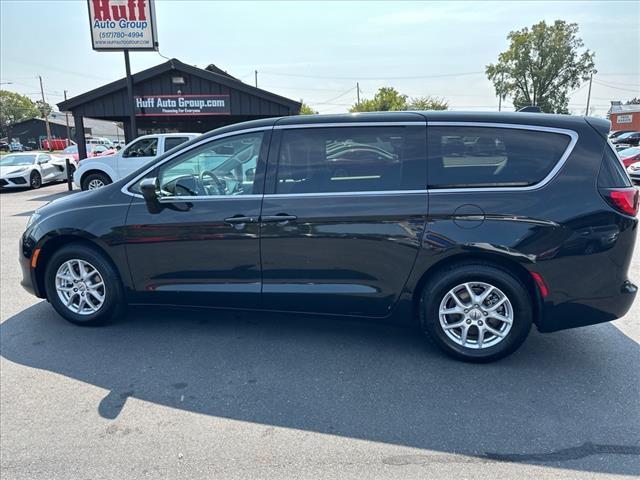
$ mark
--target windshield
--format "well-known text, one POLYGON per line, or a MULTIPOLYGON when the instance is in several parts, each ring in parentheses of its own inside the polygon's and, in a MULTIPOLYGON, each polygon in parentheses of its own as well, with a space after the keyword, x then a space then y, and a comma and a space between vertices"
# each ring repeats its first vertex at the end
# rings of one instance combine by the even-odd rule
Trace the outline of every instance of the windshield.
POLYGON ((640 147, 632 147, 621 150, 617 154, 621 157, 626 157, 633 156, 639 154, 640 154, 640 147))
POLYGON ((624 139, 628 138, 634 134, 636 132, 626 132, 628 133, 623 133, 623 134, 618 136, 617 138, 620 139, 624 139))
POLYGON ((12 166, 31 165, 35 162, 35 155, 7 155, 0 159, 0 166, 12 166))
POLYGON ((63 153, 72 154, 74 154, 78 152, 77 146, 73 145, 75 146, 69 146, 63 150, 63 153))

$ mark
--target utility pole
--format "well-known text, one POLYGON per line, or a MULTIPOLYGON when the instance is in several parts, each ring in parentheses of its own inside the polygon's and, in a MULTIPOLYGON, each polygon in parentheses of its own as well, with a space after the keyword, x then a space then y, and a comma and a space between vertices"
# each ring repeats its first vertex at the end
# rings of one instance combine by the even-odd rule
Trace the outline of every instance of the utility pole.
POLYGON ((42 113, 44 117, 46 128, 48 147, 49 151, 53 150, 52 149, 52 143, 51 132, 48 118, 48 114, 45 110, 46 106, 46 102, 44 92, 42 78, 43 77, 39 76, 40 87, 41 91, 43 105, 43 109, 42 113))
POLYGON ((503 94, 504 84, 503 86, 504 78, 504 71, 501 75, 500 85, 499 98, 499 107, 498 111, 500 112, 501 111, 501 107, 503 94))
POLYGON ((126 75, 127 97, 129 119, 129 138, 124 137, 127 142, 133 141, 138 136, 137 131, 136 119, 133 92, 133 79, 131 73, 130 65, 129 50, 125 48, 124 53, 126 75))
MULTIPOLYGON (((68 112, 65 112, 66 130, 66 137, 67 135, 66 141, 66 145, 69 146, 70 142, 70 130, 69 123, 68 112)), ((64 100, 67 101, 67 90, 63 90, 64 96, 64 100)))
POLYGON ((356 83, 357 95, 357 105, 360 105, 360 93, 359 82, 356 83))
POLYGON ((591 73, 589 83, 588 96, 587 100, 585 116, 589 116, 590 98, 591 94, 592 82, 593 77, 593 73, 591 73))
POLYGON ((256 70, 254 70, 255 82, 255 87, 258 88, 258 71, 256 70))

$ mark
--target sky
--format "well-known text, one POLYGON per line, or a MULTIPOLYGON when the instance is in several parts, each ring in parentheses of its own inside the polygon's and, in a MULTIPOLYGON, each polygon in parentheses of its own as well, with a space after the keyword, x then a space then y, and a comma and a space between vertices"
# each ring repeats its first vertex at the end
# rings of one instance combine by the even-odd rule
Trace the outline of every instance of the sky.
MULTIPOLYGON (((234 2, 155 0, 160 52, 131 53, 132 71, 139 71, 166 61, 162 56, 174 58, 203 68, 211 62, 246 83, 254 84, 254 71, 258 70, 258 86, 289 98, 303 100, 321 113, 345 112, 356 100, 356 81, 360 84, 362 98, 370 98, 381 86, 391 86, 412 97, 429 95, 444 98, 453 110, 497 110, 498 100, 483 70, 508 48, 507 33, 544 20, 551 22, 557 19, 578 23, 585 46, 596 53, 596 67, 591 96, 591 115, 605 116, 611 101, 640 97, 640 2, 591 1, 539 2, 516 1, 404 2, 234 2)), ((70 98, 124 76, 123 54, 118 52, 94 52, 91 44, 86 0, 0 0, 0 80, 2 88, 22 93, 35 100, 40 97, 38 75, 43 77, 46 99, 52 104, 62 101, 64 89, 70 98)), ((572 93, 569 108, 575 114, 585 114, 588 89, 587 82, 572 93)), ((503 104, 503 109, 514 109, 509 98, 503 104)))

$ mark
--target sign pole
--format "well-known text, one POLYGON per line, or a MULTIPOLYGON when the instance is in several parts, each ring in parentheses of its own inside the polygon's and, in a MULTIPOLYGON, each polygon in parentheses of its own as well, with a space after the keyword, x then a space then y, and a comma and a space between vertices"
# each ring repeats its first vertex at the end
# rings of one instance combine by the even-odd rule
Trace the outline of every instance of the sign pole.
POLYGON ((129 127, 130 137, 127 142, 133 141, 137 136, 137 131, 135 111, 135 107, 134 103, 135 101, 133 93, 133 79, 131 73, 130 65, 129 50, 125 48, 124 53, 126 76, 127 93, 129 108, 129 127))

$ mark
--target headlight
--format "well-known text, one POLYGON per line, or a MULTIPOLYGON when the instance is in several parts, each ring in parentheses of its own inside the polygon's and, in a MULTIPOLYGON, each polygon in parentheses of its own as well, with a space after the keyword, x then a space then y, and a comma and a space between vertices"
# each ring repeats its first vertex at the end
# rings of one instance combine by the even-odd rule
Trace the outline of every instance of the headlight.
POLYGON ((33 213, 29 218, 29 219, 27 223, 27 229, 36 223, 41 217, 41 215, 37 213, 33 213))

